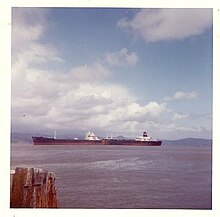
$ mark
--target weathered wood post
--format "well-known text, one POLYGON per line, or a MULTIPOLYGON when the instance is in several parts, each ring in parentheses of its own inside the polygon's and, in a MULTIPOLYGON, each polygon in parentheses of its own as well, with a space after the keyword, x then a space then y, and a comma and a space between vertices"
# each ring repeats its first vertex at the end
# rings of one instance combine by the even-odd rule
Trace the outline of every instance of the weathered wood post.
POLYGON ((57 191, 55 185, 55 174, 51 172, 44 170, 36 168, 21 168, 16 168, 14 173, 11 174, 11 182, 10 207, 13 208, 58 208, 57 191))

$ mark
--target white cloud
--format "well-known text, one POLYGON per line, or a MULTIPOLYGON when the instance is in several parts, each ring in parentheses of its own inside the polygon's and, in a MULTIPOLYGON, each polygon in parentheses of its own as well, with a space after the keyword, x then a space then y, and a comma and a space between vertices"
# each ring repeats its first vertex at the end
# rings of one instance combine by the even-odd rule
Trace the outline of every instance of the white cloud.
POLYGON ((49 10, 45 9, 23 8, 14 8, 12 12, 12 43, 13 57, 17 57, 17 54, 21 54, 25 49, 27 56, 26 54, 26 58, 29 58, 30 53, 38 54, 40 56, 42 52, 43 57, 44 56, 48 55, 47 51, 49 51, 49 57, 50 55, 55 53, 55 50, 53 46, 47 45, 43 45, 39 43, 39 39, 42 37, 46 30, 47 22, 47 15, 49 14, 49 10))
MULTIPOLYGON (((138 135, 141 131, 150 129, 152 136, 169 132, 177 128, 181 130, 175 122, 178 117, 180 118, 180 114, 174 114, 174 120, 170 120, 166 116, 169 111, 166 103, 152 102, 146 102, 143 106, 139 103, 137 98, 128 87, 121 85, 108 83, 107 79, 112 73, 111 69, 115 66, 119 67, 132 66, 136 64, 138 60, 137 53, 129 51, 125 48, 115 52, 106 54, 100 59, 91 64, 74 67, 70 70, 66 72, 58 71, 51 71, 34 67, 40 63, 46 63, 50 61, 58 62, 63 61, 55 47, 49 44, 43 44, 39 41, 45 32, 46 13, 40 10, 40 12, 35 11, 33 12, 37 17, 37 22, 28 22, 28 13, 21 10, 18 15, 14 14, 13 34, 12 37, 13 42, 12 53, 13 60, 12 63, 12 129, 20 131, 28 131, 33 132, 38 131, 47 133, 55 129, 64 131, 68 133, 73 132, 86 131, 90 129, 99 133, 108 132, 116 134, 121 134, 133 136, 138 135), (31 37, 30 39, 27 33, 22 34, 22 31, 30 32, 31 37)), ((169 100, 186 99, 193 99, 199 96, 197 92, 186 93, 179 91, 169 100)))
MULTIPOLYGON (((20 128, 25 127, 32 122, 34 127, 37 123, 39 128, 52 130, 55 128, 67 131, 75 131, 80 129, 85 131, 89 129, 97 130, 102 132, 105 131, 115 133, 132 133, 136 134, 140 132, 139 124, 142 123, 143 131, 149 121, 153 122, 157 120, 157 118, 165 112, 167 108, 165 103, 150 102, 147 104, 142 106, 136 101, 136 97, 125 87, 113 84, 104 85, 101 83, 92 84, 87 82, 84 82, 72 88, 69 86, 63 93, 62 91, 54 97, 49 96, 45 94, 40 95, 30 86, 28 90, 33 94, 31 99, 21 95, 13 99, 12 107, 13 123, 16 126, 20 128), (25 112, 25 117, 22 116, 25 112)), ((45 84, 48 81, 46 77, 45 84)), ((53 87, 53 84, 48 87, 53 87)))
MULTIPOLYGON (((33 40, 37 40, 42 35, 44 27, 45 26, 41 24, 43 23, 39 21, 38 18, 42 18, 41 21, 45 22, 44 17, 45 13, 42 14, 43 11, 41 11, 31 8, 33 9, 26 10, 17 8, 12 10, 12 23, 13 27, 12 32, 12 41, 14 46, 19 46, 19 43, 22 42, 24 42, 24 40, 24 38, 26 42, 33 40), (30 17, 31 14, 29 13, 33 13, 34 16, 37 21, 37 24, 33 25, 30 24, 32 23, 28 23, 28 19, 26 18, 30 17), (14 42, 19 42, 18 44, 14 42)), ((19 48, 17 47, 16 47, 17 49, 19 48)), ((24 45, 25 43, 23 43, 23 44, 24 45)))
POLYGON ((71 79, 82 82, 93 82, 93 83, 104 79, 110 76, 111 74, 111 72, 104 64, 96 62, 96 63, 90 65, 86 65, 73 68, 70 72, 69 77, 71 79))
MULTIPOLYGON (((27 9, 17 8, 13 10, 12 40, 12 97, 25 96, 33 97, 33 92, 34 88, 40 85, 40 79, 45 81, 44 78, 50 76, 48 72, 40 71, 33 68, 31 64, 45 63, 49 61, 63 61, 59 56, 57 51, 55 47, 49 44, 44 44, 40 43, 40 39, 44 33, 46 24, 46 17, 49 12, 45 9, 27 9)), ((50 83, 44 84, 38 89, 41 93, 43 89, 48 89, 50 83)))
POLYGON ((78 82, 92 82, 94 83, 102 81, 107 78, 111 76, 113 72, 111 71, 111 67, 125 67, 135 65, 138 60, 137 53, 133 52, 129 53, 127 49, 126 48, 122 48, 121 50, 114 52, 105 54, 105 55, 95 62, 89 65, 86 64, 82 66, 75 67, 71 69, 67 76, 69 76, 69 79, 72 79, 78 82))
POLYGON ((187 126, 179 125, 171 123, 169 123, 164 126, 164 128, 161 124, 161 130, 157 133, 160 133, 161 136, 165 137, 169 134, 168 139, 174 139, 191 138, 198 138, 211 139, 211 129, 208 128, 203 126, 187 126))
POLYGON ((75 67, 66 72, 51 71, 33 67, 39 63, 51 61, 62 61, 56 49, 52 45, 40 43, 41 36, 44 34, 43 18, 37 23, 30 25, 27 21, 27 14, 20 13, 19 15, 22 22, 15 23, 13 27, 13 37, 16 42, 13 47, 12 78, 12 123, 14 129, 22 130, 21 129, 34 131, 40 129, 47 131, 57 129, 68 131, 66 132, 92 129, 100 131, 106 131, 122 133, 140 132, 138 125, 142 122, 142 127, 150 121, 153 122, 164 112, 166 112, 166 103, 149 102, 145 105, 140 105, 137 101, 136 97, 129 88, 121 85, 107 83, 105 79, 112 75, 111 67, 122 67, 135 65, 138 59, 137 53, 131 52, 130 54, 126 48, 120 50, 112 53, 108 53, 92 64, 75 67), (27 34, 22 35, 18 27, 31 31, 32 39, 27 38, 27 34), (17 46, 18 41, 26 46, 17 46), (19 35, 17 39, 15 32, 19 35))
POLYGON ((112 84, 108 84, 104 82, 112 73, 109 67, 131 65, 135 65, 137 60, 137 53, 130 52, 125 48, 113 53, 108 53, 101 59, 93 63, 76 67, 67 72, 61 72, 45 70, 33 66, 50 61, 58 62, 62 61, 55 47, 49 44, 44 44, 40 42, 45 30, 46 16, 49 11, 35 10, 20 10, 14 10, 13 17, 13 34, 12 38, 13 44, 12 48, 13 52, 12 71, 12 119, 13 127, 19 129, 23 128, 35 130, 38 128, 45 129, 55 128, 69 130, 85 129, 101 126, 108 127, 113 122, 120 126, 125 119, 132 119, 133 112, 128 110, 131 106, 137 99, 128 88, 121 86, 112 84), (35 14, 37 20, 30 21, 29 18, 31 11, 35 14))
POLYGON ((198 97, 198 92, 194 91, 188 93, 179 91, 180 92, 176 92, 173 98, 177 100, 182 99, 197 99, 198 97))
POLYGON ((48 15, 49 11, 50 10, 37 8, 14 8, 12 11, 12 41, 13 57, 15 57, 16 53, 27 48, 29 48, 30 44, 34 43, 34 42, 38 41, 43 34, 47 25, 46 16, 48 15))
POLYGON ((189 117, 189 115, 185 114, 181 114, 175 113, 173 116, 172 120, 175 121, 185 119, 189 117))
POLYGON ((127 49, 126 48, 122 48, 121 50, 114 53, 107 53, 105 56, 105 61, 111 66, 132 66, 137 64, 138 58, 137 53, 133 52, 129 53, 127 49))
POLYGON ((181 40, 191 36, 198 35, 204 32, 207 28, 211 27, 212 23, 212 13, 211 9, 141 9, 135 16, 131 21, 126 18, 119 20, 117 24, 120 28, 125 29, 131 31, 134 35, 143 38, 147 42, 167 41, 174 40, 181 40))
POLYGON ((178 100, 182 100, 197 99, 199 95, 200 94, 196 91, 188 92, 177 91, 179 92, 177 92, 171 97, 165 97, 164 100, 167 101, 178 100))

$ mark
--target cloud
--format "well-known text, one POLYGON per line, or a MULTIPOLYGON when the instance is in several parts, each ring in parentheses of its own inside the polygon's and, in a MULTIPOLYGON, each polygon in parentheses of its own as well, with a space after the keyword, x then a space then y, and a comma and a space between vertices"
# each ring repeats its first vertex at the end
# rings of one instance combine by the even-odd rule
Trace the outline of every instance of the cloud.
MULTIPOLYGON (((58 52, 54 46, 49 44, 44 44, 40 43, 40 39, 43 35, 45 31, 46 22, 46 18, 49 12, 47 9, 17 8, 13 9, 12 26, 12 96, 15 97, 20 94, 25 95, 31 95, 29 89, 32 84, 35 84, 31 81, 38 79, 38 78, 43 79, 41 75, 43 71, 40 72, 32 67, 30 66, 33 64, 37 64, 51 62, 63 62, 62 58, 59 56, 58 52)), ((49 76, 49 72, 45 72, 45 77, 49 76)), ((42 88, 38 89, 41 91, 42 88)), ((42 87, 49 86, 48 85, 42 87)))
POLYGON ((73 79, 77 81, 78 82, 99 82, 104 80, 109 77, 113 74, 112 67, 123 67, 134 66, 137 62, 138 60, 137 53, 133 52, 129 53, 129 52, 126 48, 122 48, 121 50, 114 52, 110 53, 110 52, 106 53, 104 56, 97 60, 95 62, 88 65, 86 64, 82 66, 74 67, 72 68, 68 74, 69 78, 69 79, 73 79))
POLYGON ((150 102, 142 106, 136 101, 136 97, 124 86, 113 84, 104 85, 101 83, 94 84, 83 82, 73 88, 69 88, 53 97, 45 95, 37 96, 39 94, 33 95, 34 91, 29 86, 29 92, 32 92, 32 99, 20 96, 13 99, 12 109, 13 123, 14 127, 21 129, 26 127, 29 131, 28 124, 35 128, 35 130, 39 129, 49 130, 58 129, 67 132, 80 130, 85 131, 89 129, 92 129, 101 133, 106 132, 129 134, 133 133, 134 134, 140 133, 140 123, 143 131, 145 129, 149 122, 156 122, 158 118, 165 113, 167 108, 165 103, 150 102), (25 117, 22 116, 25 112, 25 117))
POLYGON ((198 138, 211 139, 211 131, 208 127, 200 126, 187 126, 179 125, 172 123, 167 123, 169 124, 159 126, 161 127, 159 131, 158 132, 161 136, 165 138, 168 134, 169 135, 169 139, 173 139, 192 138, 198 138))
POLYGON ((117 22, 117 26, 121 28, 129 31, 136 36, 143 38, 147 42, 167 41, 176 40, 180 40, 203 33, 206 29, 212 27, 212 13, 211 9, 142 9, 137 13, 133 19, 123 18, 117 22))
POLYGON ((105 65, 101 63, 96 62, 90 65, 87 65, 76 67, 71 70, 69 74, 70 78, 74 79, 77 81, 84 82, 82 81, 91 82, 96 82, 104 79, 110 76, 111 75, 111 71, 105 65))
POLYGON ((189 92, 185 92, 180 91, 176 92, 172 97, 165 97, 164 99, 165 101, 180 100, 186 100, 193 99, 197 99, 199 95, 199 93, 195 91, 189 92))
POLYGON ((198 97, 198 92, 194 91, 188 93, 179 91, 180 92, 177 92, 175 93, 173 98, 176 100, 187 99, 197 99, 198 97))
POLYGON ((13 52, 14 50, 13 56, 15 56, 17 52, 19 52, 25 48, 28 48, 30 44, 40 39, 44 33, 47 25, 47 19, 46 19, 49 13, 49 10, 45 9, 35 8, 14 8, 12 11, 12 46, 13 52))
POLYGON ((174 113, 172 120, 174 121, 181 120, 185 119, 189 117, 190 116, 186 114, 182 114, 174 113))
MULTIPOLYGON (((55 129, 67 133, 84 132, 90 129, 94 131, 99 135, 103 135, 107 132, 119 135, 135 136, 140 134, 144 130, 149 130, 152 136, 164 135, 165 137, 175 129, 188 131, 177 124, 178 118, 181 119, 181 114, 175 113, 170 114, 170 110, 165 102, 159 102, 153 101, 140 104, 137 97, 129 87, 122 85, 110 83, 108 79, 113 73, 113 67, 119 67, 134 66, 138 60, 138 55, 134 52, 130 52, 125 48, 105 55, 92 63, 73 67, 69 70, 65 71, 59 71, 53 67, 49 70, 39 67, 43 64, 52 62, 55 65, 64 61, 54 45, 40 42, 44 35, 48 11, 40 10, 32 11, 36 18, 36 20, 29 20, 31 12, 27 10, 17 9, 13 11, 13 17, 12 38, 13 42, 12 51, 12 130, 16 131, 36 133, 43 133, 47 134, 55 129)), ((198 93, 194 91, 189 93, 179 91, 172 97, 168 100, 193 99, 197 98, 198 93)))
POLYGON ((13 37, 12 58, 13 56, 12 67, 12 129, 21 131, 21 130, 33 132, 50 132, 56 129, 68 133, 72 132, 85 131, 92 129, 101 133, 105 132, 120 133, 140 133, 140 126, 145 128, 148 122, 153 122, 166 111, 166 103, 149 102, 144 105, 139 104, 136 97, 128 87, 121 85, 108 83, 107 79, 111 76, 113 67, 119 67, 134 66, 138 60, 137 53, 129 52, 125 47, 118 51, 106 54, 101 58, 92 63, 74 67, 68 71, 46 70, 40 67, 41 64, 51 62, 58 63, 63 61, 55 47, 50 44, 41 43, 41 39, 45 33, 46 11, 33 12, 37 17, 38 22, 28 22, 30 12, 20 10, 14 12, 13 37), (29 32, 31 37, 25 32, 22 36, 22 30, 29 32), (20 42, 23 46, 16 44, 20 42))
POLYGON ((27 63, 32 61, 41 62, 45 62, 49 60, 62 60, 57 55, 57 51, 53 45, 47 44, 41 44, 39 41, 44 34, 48 25, 47 21, 47 17, 50 13, 48 9, 24 8, 14 8, 12 12, 12 40, 13 60, 18 60, 16 58, 25 59, 27 63))
POLYGON ((126 48, 122 48, 120 51, 112 53, 107 53, 105 56, 105 60, 108 65, 113 66, 133 66, 137 64, 138 58, 137 53, 133 52, 132 52, 129 54, 128 50, 126 48))

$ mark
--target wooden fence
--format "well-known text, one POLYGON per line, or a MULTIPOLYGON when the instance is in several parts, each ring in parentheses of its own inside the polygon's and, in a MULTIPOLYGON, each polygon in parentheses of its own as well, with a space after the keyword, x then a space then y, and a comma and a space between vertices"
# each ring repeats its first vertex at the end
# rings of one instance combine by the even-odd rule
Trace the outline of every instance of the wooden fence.
POLYGON ((57 190, 55 186, 55 174, 51 172, 44 170, 36 168, 23 168, 19 167, 12 171, 11 172, 11 176, 10 207, 13 208, 58 208, 57 190))

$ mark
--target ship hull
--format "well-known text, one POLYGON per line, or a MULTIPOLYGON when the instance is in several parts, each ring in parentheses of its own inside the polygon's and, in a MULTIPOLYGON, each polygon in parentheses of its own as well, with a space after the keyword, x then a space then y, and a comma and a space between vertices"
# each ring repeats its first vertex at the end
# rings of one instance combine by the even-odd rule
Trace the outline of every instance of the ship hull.
POLYGON ((65 139, 58 139, 42 137, 32 137, 33 144, 36 145, 102 145, 102 140, 81 140, 65 139))
POLYGON ((134 146, 161 146, 162 142, 163 141, 156 140, 158 141, 143 141, 127 140, 121 140, 111 139, 109 140, 104 140, 104 143, 106 143, 106 145, 119 145, 134 146))
POLYGON ((33 143, 35 145, 116 145, 135 146, 161 146, 162 142, 163 141, 144 141, 126 140, 106 139, 96 140, 82 140, 64 139, 58 139, 42 137, 32 137, 33 143))

